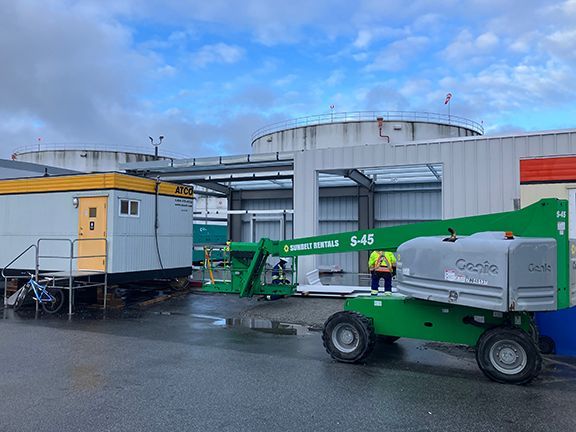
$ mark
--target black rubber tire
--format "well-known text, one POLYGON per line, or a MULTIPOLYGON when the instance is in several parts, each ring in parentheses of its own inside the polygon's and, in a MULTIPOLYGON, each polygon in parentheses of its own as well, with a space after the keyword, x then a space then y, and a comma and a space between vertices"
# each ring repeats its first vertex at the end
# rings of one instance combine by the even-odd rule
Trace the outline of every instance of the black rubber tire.
POLYGON ((377 335, 377 342, 389 345, 394 343, 401 338, 396 336, 381 335, 377 335))
POLYGON ((44 311, 49 314, 55 314, 60 310, 64 303, 64 295, 63 291, 59 288, 47 288, 48 293, 54 298, 54 302, 47 302, 43 301, 41 304, 44 311))
POLYGON ((324 346, 328 354, 334 359, 340 362, 347 363, 357 363, 363 360, 370 355, 374 348, 376 341, 372 320, 356 312, 350 311, 342 311, 336 313, 329 317, 324 326, 322 337, 324 346), (346 338, 352 339, 347 343, 346 338))
POLYGON ((476 359, 479 367, 488 378, 496 382, 512 384, 526 384, 538 376, 542 367, 542 358, 539 350, 533 339, 525 332, 519 328, 507 327, 497 327, 486 331, 479 339, 476 349, 476 359))
POLYGON ((541 353, 546 355, 551 354, 555 354, 556 350, 555 341, 549 336, 543 335, 539 337, 538 344, 541 353))
POLYGON ((13 307, 14 311, 17 312, 21 309, 24 304, 30 288, 28 284, 27 284, 23 286, 25 287, 20 288, 20 291, 15 300, 13 307))

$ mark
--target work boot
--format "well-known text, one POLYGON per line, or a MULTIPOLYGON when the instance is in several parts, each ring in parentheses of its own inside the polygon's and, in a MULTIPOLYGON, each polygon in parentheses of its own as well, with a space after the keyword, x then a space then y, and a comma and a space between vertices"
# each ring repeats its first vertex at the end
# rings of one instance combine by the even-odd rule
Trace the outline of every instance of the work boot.
POLYGON ((378 290, 371 290, 371 295, 374 296, 378 295, 378 290))
POLYGON ((384 295, 387 296, 391 296, 392 294, 392 292, 390 291, 385 291, 384 295))

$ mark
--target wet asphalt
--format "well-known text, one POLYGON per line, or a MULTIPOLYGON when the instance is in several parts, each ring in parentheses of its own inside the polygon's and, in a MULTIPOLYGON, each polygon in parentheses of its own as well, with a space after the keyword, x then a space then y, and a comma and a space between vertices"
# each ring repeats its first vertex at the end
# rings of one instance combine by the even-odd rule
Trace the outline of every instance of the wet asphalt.
POLYGON ((287 318, 291 308, 301 316, 303 309, 314 316, 330 313, 337 303, 324 307, 309 299, 286 299, 270 304, 228 295, 206 295, 190 294, 146 309, 115 312, 83 311, 71 319, 3 310, 0 325, 0 431, 408 431, 576 431, 576 360, 547 356, 541 378, 527 386, 510 386, 491 382, 477 369, 473 353, 461 347, 407 340, 402 340, 391 346, 379 346, 364 365, 337 364, 324 352, 320 334, 313 325, 286 325, 265 320, 267 316, 287 318))

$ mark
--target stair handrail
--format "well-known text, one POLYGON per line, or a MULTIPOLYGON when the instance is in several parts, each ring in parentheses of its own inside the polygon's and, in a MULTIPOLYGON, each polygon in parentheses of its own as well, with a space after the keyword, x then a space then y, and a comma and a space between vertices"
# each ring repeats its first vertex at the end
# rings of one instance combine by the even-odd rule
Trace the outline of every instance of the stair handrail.
MULTIPOLYGON (((37 246, 34 244, 32 244, 29 246, 15 258, 9 263, 2 268, 1 275, 4 280, 3 301, 3 305, 6 306, 7 304, 7 281, 9 277, 16 278, 22 278, 22 276, 10 276, 6 275, 5 270, 7 269, 14 263, 31 249, 34 248, 35 250, 37 246)), ((36 249, 35 255, 38 253, 36 249)))
POLYGON ((7 276, 5 273, 6 268, 7 269, 14 263, 22 256, 26 253, 31 249, 33 248, 35 249, 37 248, 36 244, 32 244, 29 246, 15 258, 12 261, 2 268, 2 272, 1 273, 2 277, 6 278, 7 276))

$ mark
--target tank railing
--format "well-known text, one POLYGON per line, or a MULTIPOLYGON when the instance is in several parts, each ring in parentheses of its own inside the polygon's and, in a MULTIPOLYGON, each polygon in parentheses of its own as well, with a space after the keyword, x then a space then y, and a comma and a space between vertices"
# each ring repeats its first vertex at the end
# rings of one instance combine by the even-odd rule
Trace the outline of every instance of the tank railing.
POLYGON ((8 279, 27 279, 31 276, 27 275, 7 275, 6 270, 16 262, 31 249, 35 249, 35 256, 37 253, 37 247, 35 244, 31 244, 22 252, 9 263, 3 267, 1 273, 4 280, 4 291, 3 298, 4 302, 3 303, 5 307, 7 304, 7 291, 8 279))
POLYGON ((359 111, 353 112, 328 113, 286 120, 268 125, 258 129, 251 136, 251 142, 271 133, 286 129, 291 129, 301 127, 334 123, 375 120, 380 116, 386 121, 416 121, 430 123, 438 123, 460 127, 464 127, 482 135, 484 132, 484 128, 482 124, 469 119, 453 115, 436 113, 422 112, 388 111, 359 111))
MULTIPOLYGON (((142 154, 154 157, 154 151, 151 147, 130 146, 121 144, 117 145, 101 143, 38 143, 40 144, 23 146, 16 148, 12 153, 17 155, 19 154, 46 151, 71 150, 69 151, 98 151, 119 152, 139 154, 142 154)), ((159 150, 159 157, 164 158, 187 158, 187 155, 171 151, 167 151, 160 147, 159 150)))

